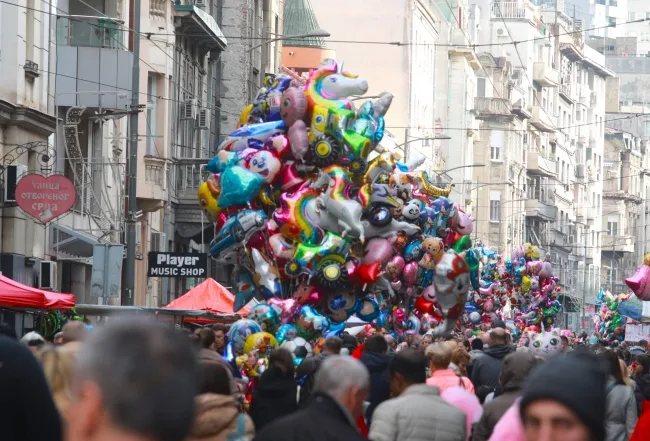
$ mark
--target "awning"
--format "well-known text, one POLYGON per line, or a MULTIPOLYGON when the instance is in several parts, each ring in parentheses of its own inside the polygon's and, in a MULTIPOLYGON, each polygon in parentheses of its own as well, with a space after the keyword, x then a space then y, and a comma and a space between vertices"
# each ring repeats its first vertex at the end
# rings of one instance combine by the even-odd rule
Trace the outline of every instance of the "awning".
MULTIPOLYGON (((235 296, 212 278, 208 278, 182 296, 174 300, 164 307, 167 309, 177 309, 188 310, 207 311, 217 315, 235 315, 234 308, 235 296)), ((241 310, 235 313, 240 316, 246 316, 250 309, 245 305, 241 310)))
POLYGON ((56 224, 50 224, 50 235, 51 249, 70 255, 85 258, 91 258, 93 255, 93 248, 95 244, 98 244, 98 240, 92 236, 75 231, 65 226, 56 224))
POLYGON ((42 290, 25 285, 15 281, 5 276, 0 275, 0 307, 36 309, 69 309, 75 306, 75 295, 56 293, 42 290))

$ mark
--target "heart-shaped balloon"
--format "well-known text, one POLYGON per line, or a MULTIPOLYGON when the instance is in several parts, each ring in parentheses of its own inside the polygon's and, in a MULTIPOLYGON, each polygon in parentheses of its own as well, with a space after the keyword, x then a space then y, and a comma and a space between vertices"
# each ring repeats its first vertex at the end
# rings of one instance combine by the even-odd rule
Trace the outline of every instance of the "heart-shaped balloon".
POLYGON ((251 201, 254 195, 258 193, 262 186, 264 180, 261 176, 246 169, 240 166, 234 166, 226 169, 220 176, 220 185, 223 190, 219 197, 218 205, 223 208, 240 204, 245 204, 251 201))
POLYGON ((433 310, 433 303, 429 301, 422 296, 417 298, 414 304, 416 310, 422 313, 431 313, 433 310))
POLYGON ((300 305, 296 299, 292 298, 286 299, 282 299, 275 297, 267 299, 267 304, 274 308, 278 314, 280 318, 280 322, 282 325, 293 322, 293 321, 299 312, 300 308, 300 305))
POLYGON ((381 271, 380 262, 373 262, 375 263, 364 264, 359 266, 356 270, 356 275, 362 284, 370 284, 376 282, 379 275, 381 271))
POLYGON ((633 291, 640 300, 650 300, 650 266, 644 265, 640 265, 637 269, 634 275, 630 277, 625 279, 625 282, 629 288, 633 291))

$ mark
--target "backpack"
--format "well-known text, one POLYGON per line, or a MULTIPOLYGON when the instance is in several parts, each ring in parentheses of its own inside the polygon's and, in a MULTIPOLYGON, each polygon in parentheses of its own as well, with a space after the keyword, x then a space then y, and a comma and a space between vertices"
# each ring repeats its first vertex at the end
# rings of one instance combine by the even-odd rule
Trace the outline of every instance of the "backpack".
POLYGON ((240 413, 237 418, 237 428, 235 432, 232 432, 227 436, 226 441, 250 441, 249 437, 246 434, 246 417, 244 413, 240 413))

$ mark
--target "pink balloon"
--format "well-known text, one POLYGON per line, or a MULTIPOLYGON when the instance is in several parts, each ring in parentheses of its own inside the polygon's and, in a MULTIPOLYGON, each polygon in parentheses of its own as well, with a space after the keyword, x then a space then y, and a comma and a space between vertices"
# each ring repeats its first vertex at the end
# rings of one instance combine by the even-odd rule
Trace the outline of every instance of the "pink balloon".
POLYGON ((301 306, 296 299, 292 298, 286 299, 281 299, 274 297, 267 300, 266 303, 276 310, 276 311, 280 317, 281 323, 282 324, 292 323, 300 310, 301 306))
POLYGON ((424 290, 422 294, 422 298, 423 296, 427 301, 436 303, 435 302, 437 301, 436 296, 435 289, 433 284, 432 284, 427 287, 424 290))
POLYGON ((403 272, 403 280, 406 285, 410 286, 414 285, 417 279, 418 263, 416 262, 410 262, 405 265, 403 272))
POLYGON ((374 238, 369 240, 365 246, 364 253, 362 260, 362 264, 365 264, 377 262, 383 264, 389 260, 393 254, 393 247, 387 239, 381 238, 374 238))
POLYGON ((650 267, 646 265, 641 265, 637 270, 634 275, 630 277, 625 279, 625 282, 629 288, 633 291, 640 300, 650 300, 650 267))
POLYGON ((483 296, 493 295, 494 286, 493 284, 486 288, 479 288, 479 293, 483 296))
POLYGON ((297 159, 302 160, 309 150, 309 146, 307 128, 304 122, 299 120, 290 127, 288 133, 288 137, 293 155, 297 159))
POLYGON ((540 261, 530 261, 526 263, 526 265, 529 272, 530 273, 536 275, 541 271, 542 267, 542 262, 540 261))

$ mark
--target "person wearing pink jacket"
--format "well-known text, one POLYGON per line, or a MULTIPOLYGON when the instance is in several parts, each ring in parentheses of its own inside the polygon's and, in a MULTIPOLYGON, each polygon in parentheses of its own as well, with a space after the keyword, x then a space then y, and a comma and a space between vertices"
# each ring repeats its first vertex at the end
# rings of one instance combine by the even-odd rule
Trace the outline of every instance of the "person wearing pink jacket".
POLYGON ((431 386, 435 386, 439 388, 441 394, 451 387, 461 387, 474 394, 474 386, 469 378, 457 375, 454 370, 449 368, 452 356, 452 350, 445 342, 438 342, 428 345, 425 353, 429 361, 431 376, 427 380, 427 385, 431 386))

